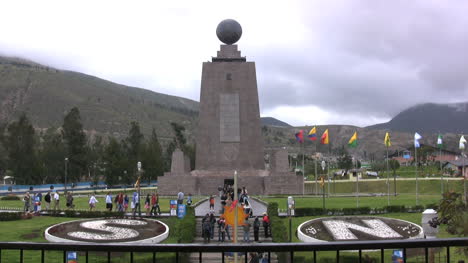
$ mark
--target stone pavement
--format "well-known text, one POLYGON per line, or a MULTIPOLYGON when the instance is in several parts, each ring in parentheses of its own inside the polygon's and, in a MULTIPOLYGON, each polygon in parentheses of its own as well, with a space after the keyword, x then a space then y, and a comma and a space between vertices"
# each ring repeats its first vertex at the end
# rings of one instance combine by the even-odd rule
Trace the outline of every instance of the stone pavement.
MULTIPOLYGON (((267 206, 263 203, 253 198, 248 198, 249 202, 251 206, 253 213, 254 216, 262 216, 264 212, 268 211, 267 210, 267 206)), ((195 208, 195 216, 199 217, 203 217, 204 216, 208 213, 210 213, 209 206, 209 200, 205 200, 207 201, 200 202, 195 208)), ((219 217, 221 209, 221 200, 219 196, 215 196, 215 206, 214 208, 215 212, 215 216, 219 217)))

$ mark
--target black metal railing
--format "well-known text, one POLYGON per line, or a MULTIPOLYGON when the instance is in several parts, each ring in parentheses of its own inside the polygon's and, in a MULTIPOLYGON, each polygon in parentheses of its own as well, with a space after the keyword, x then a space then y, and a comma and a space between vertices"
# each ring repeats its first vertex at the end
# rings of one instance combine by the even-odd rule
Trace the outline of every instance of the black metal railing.
POLYGON ((247 253, 252 252, 260 252, 268 254, 268 262, 270 262, 272 253, 278 253, 289 254, 288 261, 294 262, 294 252, 310 252, 313 257, 313 262, 317 263, 317 252, 328 251, 336 251, 335 263, 340 261, 340 251, 348 251, 352 250, 358 253, 358 262, 363 262, 362 255, 362 251, 367 250, 380 251, 380 262, 384 263, 384 251, 387 249, 401 249, 403 252, 403 262, 406 262, 407 256, 407 250, 416 248, 423 249, 424 262, 429 262, 429 249, 434 248, 446 248, 446 262, 450 263, 450 248, 455 247, 468 248, 468 238, 450 238, 446 239, 424 239, 402 240, 366 241, 329 242, 317 243, 274 243, 210 244, 135 244, 75 243, 43 243, 21 242, 0 242, 0 262, 7 262, 2 260, 2 252, 6 250, 18 250, 18 260, 14 262, 24 263, 24 251, 40 251, 40 260, 36 261, 42 263, 46 262, 45 257, 45 251, 58 251, 61 255, 63 252, 63 262, 66 262, 66 257, 67 251, 76 251, 84 253, 84 259, 79 261, 89 263, 88 258, 89 252, 101 252, 100 258, 108 258, 104 262, 111 262, 111 252, 126 252, 130 253, 129 263, 137 262, 134 258, 134 253, 152 253, 152 262, 158 262, 156 255, 159 253, 165 253, 170 252, 175 254, 173 262, 180 262, 180 254, 187 253, 198 253, 198 262, 203 262, 203 253, 220 253, 222 262, 225 262, 225 255, 234 251, 241 254, 247 263, 247 253))

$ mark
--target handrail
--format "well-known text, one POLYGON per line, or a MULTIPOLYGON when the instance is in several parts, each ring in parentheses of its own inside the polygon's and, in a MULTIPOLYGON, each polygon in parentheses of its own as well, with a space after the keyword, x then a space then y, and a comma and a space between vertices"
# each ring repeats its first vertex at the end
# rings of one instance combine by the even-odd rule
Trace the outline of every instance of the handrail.
POLYGON ((0 242, 0 249, 43 250, 52 250, 67 251, 71 250, 78 251, 96 251, 119 252, 220 252, 225 252, 229 251, 242 252, 263 252, 267 251, 274 252, 307 251, 327 251, 350 250, 383 249, 421 248, 444 247, 463 247, 468 246, 468 237, 462 238, 426 239, 396 240, 370 241, 350 241, 328 242, 306 243, 266 243, 244 244, 133 244, 111 243, 44 243, 22 242, 0 242))

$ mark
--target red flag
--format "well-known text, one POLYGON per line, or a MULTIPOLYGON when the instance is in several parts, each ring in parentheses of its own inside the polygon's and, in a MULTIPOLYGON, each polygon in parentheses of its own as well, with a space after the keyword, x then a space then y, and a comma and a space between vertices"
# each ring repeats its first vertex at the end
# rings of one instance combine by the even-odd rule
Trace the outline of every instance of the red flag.
POLYGON ((303 143, 304 140, 303 135, 303 130, 300 130, 299 132, 295 134, 296 139, 299 143, 303 143))

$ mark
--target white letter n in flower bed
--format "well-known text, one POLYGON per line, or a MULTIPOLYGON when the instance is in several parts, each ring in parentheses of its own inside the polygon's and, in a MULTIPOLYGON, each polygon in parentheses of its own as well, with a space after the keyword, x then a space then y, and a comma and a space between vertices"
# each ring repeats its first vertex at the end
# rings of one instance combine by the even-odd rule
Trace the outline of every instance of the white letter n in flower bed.
POLYGON ((380 220, 375 219, 371 220, 363 220, 361 221, 370 227, 366 227, 351 223, 339 220, 335 220, 323 221, 323 223, 327 229, 333 236, 335 240, 348 240, 359 239, 349 230, 351 229, 355 230, 371 235, 385 239, 394 238, 401 238, 402 236, 396 232, 386 224, 380 220))

